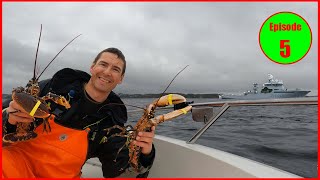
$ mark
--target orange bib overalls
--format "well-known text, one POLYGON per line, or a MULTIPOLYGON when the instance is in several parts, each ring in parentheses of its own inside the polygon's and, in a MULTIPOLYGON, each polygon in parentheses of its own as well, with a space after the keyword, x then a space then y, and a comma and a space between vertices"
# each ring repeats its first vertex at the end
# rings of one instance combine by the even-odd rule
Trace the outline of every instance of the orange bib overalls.
POLYGON ((38 126, 34 131, 39 135, 34 139, 27 141, 15 143, 2 148, 2 177, 5 178, 79 178, 81 175, 81 169, 86 160, 88 145, 88 135, 89 129, 83 130, 78 130, 67 128, 56 123, 52 120, 49 120, 51 128, 51 132, 43 132, 43 126, 38 126))

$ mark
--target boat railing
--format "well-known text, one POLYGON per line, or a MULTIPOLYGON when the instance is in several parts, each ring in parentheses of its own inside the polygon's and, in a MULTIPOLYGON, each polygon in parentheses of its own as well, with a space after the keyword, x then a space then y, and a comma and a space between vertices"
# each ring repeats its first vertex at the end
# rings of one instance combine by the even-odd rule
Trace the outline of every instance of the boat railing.
MULTIPOLYGON (((192 144, 196 142, 207 129, 209 129, 212 124, 227 111, 229 107, 242 106, 272 106, 295 105, 318 105, 318 97, 301 97, 299 98, 292 98, 270 99, 248 100, 224 100, 226 101, 221 100, 213 102, 199 103, 194 103, 190 104, 192 107, 191 114, 192 112, 192 119, 197 122, 204 122, 204 126, 196 132, 193 136, 187 143, 192 144), (221 107, 217 111, 213 111, 213 107, 221 107)), ((167 107, 164 107, 157 109, 160 110, 172 109, 172 105, 167 107)), ((132 113, 137 112, 142 110, 140 109, 136 110, 131 110, 127 113, 132 113)))
POLYGON ((234 100, 222 101, 202 103, 198 103, 190 104, 193 108, 192 109, 192 117, 194 121, 202 121, 206 124, 200 129, 196 133, 187 143, 191 144, 196 142, 207 129, 225 112, 227 111, 229 107, 236 106, 268 106, 291 105, 318 105, 318 97, 304 97, 302 98, 294 98, 272 99, 250 100, 234 100), (214 113, 213 112, 213 107, 221 107, 219 110, 214 113))

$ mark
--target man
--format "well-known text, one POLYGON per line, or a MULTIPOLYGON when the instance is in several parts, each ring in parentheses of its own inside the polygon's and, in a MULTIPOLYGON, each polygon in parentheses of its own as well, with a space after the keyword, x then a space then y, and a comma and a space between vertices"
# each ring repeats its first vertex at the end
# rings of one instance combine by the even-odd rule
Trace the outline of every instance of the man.
MULTIPOLYGON (((124 77, 126 66, 125 57, 120 50, 113 48, 109 48, 102 51, 98 54, 90 68, 91 76, 82 71, 66 68, 59 71, 49 80, 44 81, 40 83, 41 91, 40 98, 50 92, 64 96, 69 101, 71 108, 69 109, 50 101, 50 107, 54 118, 49 120, 51 128, 51 132, 43 132, 42 119, 34 119, 28 113, 24 113, 16 101, 11 101, 3 116, 5 115, 4 134, 15 133, 17 122, 32 122, 34 130, 37 134, 36 138, 27 141, 17 142, 4 147, 2 153, 2 168, 3 177, 7 178, 20 178, 24 177, 33 178, 72 178, 81 176, 81 169, 86 160, 93 157, 98 157, 102 165, 103 177, 116 177, 123 173, 128 167, 129 156, 128 155, 128 149, 124 148, 118 154, 118 150, 126 143, 126 138, 120 137, 108 138, 107 142, 102 140, 114 133, 120 133, 116 129, 107 135, 105 129, 117 125, 124 126, 127 120, 127 113, 126 108, 120 98, 112 91, 117 85, 122 83, 124 77)), ((142 172, 138 177, 146 177, 155 157, 155 150, 152 143, 154 135, 155 127, 152 127, 151 132, 140 132, 133 143, 141 147, 140 161, 142 172)))

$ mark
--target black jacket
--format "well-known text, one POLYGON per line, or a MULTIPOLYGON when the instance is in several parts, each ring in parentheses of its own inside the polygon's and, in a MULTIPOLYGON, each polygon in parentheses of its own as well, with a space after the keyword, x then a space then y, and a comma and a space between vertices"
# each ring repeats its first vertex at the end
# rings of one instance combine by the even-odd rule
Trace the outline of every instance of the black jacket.
MULTIPOLYGON (((117 177, 129 166, 128 162, 129 158, 127 148, 125 148, 117 155, 118 150, 123 146, 126 141, 126 138, 120 137, 115 137, 108 139, 106 143, 101 143, 101 141, 104 136, 109 137, 111 134, 121 132, 118 130, 114 130, 108 135, 102 130, 117 125, 123 126, 127 121, 127 111, 125 105, 118 105, 123 103, 119 97, 113 92, 111 92, 104 104, 95 107, 89 106, 85 106, 87 99, 83 88, 85 83, 89 81, 90 75, 82 71, 66 68, 57 72, 51 79, 45 80, 39 83, 41 89, 40 98, 50 92, 61 95, 67 98, 71 104, 71 108, 67 110, 62 106, 50 102, 51 112, 56 115, 55 122, 64 126, 77 129, 84 129, 88 127, 91 129, 88 137, 89 141, 89 147, 87 157, 87 159, 97 156, 102 164, 103 176, 106 177, 117 177), (117 105, 111 105, 108 103, 117 103, 117 105)), ((139 160, 146 171, 137 177, 147 177, 149 170, 152 165, 155 155, 154 145, 152 151, 148 156, 141 155, 139 160)), ((4 124, 4 132, 7 133, 14 132, 16 127, 5 121, 4 124)), ((37 119, 35 124, 39 125, 43 122, 41 119, 37 119)))

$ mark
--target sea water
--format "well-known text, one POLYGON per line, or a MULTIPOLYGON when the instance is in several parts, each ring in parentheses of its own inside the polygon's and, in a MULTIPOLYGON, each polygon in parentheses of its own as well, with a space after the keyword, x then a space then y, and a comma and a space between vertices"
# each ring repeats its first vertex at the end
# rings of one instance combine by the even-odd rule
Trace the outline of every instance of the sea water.
MULTIPOLYGON (((253 106, 231 107, 196 141, 196 143, 231 153, 263 163, 298 175, 304 177, 317 177, 317 154, 318 109, 318 105, 287 105, 285 106, 253 106)), ((200 128, 204 126, 204 122, 193 122, 191 112, 170 121, 165 122, 156 127, 156 134, 188 141, 200 128)), ((128 99, 123 99, 125 103, 138 106, 143 107, 154 100, 149 98, 139 99, 132 98, 128 99)), ((129 118, 128 123, 134 125, 141 116, 143 111, 135 111, 136 109, 128 106, 129 114, 129 118)), ((195 103, 218 101, 215 99, 188 99, 188 101, 193 101, 195 103)), ((173 110, 158 110, 157 115, 169 112, 173 110)))

